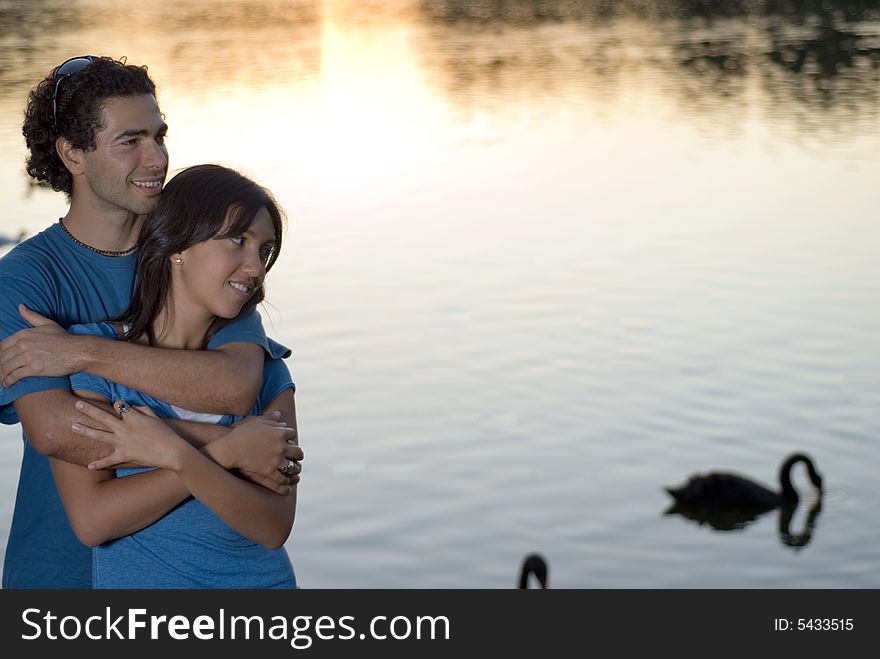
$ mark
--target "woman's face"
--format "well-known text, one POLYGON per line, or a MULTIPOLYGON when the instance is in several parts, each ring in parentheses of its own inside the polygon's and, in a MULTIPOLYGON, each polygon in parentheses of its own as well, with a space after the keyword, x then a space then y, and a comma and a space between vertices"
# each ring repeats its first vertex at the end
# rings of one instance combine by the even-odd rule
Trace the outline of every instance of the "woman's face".
POLYGON ((274 247, 275 235, 271 218, 266 208, 260 208, 252 224, 243 235, 209 239, 193 246, 177 255, 183 262, 179 264, 172 262, 173 267, 178 268, 180 285, 174 295, 182 294, 187 305, 200 305, 210 315, 233 319, 262 284, 265 274, 265 265, 274 247))

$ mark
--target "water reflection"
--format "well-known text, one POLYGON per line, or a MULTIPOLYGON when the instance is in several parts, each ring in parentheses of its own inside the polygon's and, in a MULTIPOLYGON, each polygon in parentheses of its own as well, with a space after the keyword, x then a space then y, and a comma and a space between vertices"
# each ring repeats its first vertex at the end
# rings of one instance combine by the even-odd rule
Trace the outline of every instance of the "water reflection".
POLYGON ((0 3, 0 99, 8 96, 8 87, 27 85, 26 90, 46 72, 42 72, 34 79, 33 71, 34 63, 40 60, 41 54, 45 51, 46 35, 57 33, 75 33, 85 28, 84 19, 75 2, 60 2, 56 0, 34 0, 30 2, 10 2, 0 3))
MULTIPOLYGON (((170 124, 173 167, 212 159, 240 165, 276 190, 292 221, 290 245, 273 285, 274 334, 295 346, 305 431, 312 437, 314 467, 294 554, 308 587, 507 587, 518 551, 544 546, 569 587, 761 586, 772 569, 780 586, 863 586, 877 582, 876 563, 857 550, 876 544, 869 484, 876 462, 877 286, 875 206, 879 29, 868 3, 836 3, 829 14, 796 2, 490 2, 205 0, 195 3, 125 0, 0 0, 0 166, 7 209, 3 235, 40 231, 64 203, 61 194, 22 198, 21 115, 26 93, 53 65, 86 48, 150 65, 170 124), (811 545, 811 564, 827 564, 820 576, 752 533, 713 552, 682 550, 681 526, 659 515, 633 469, 675 470, 681 457, 719 448, 759 460, 774 435, 780 447, 800 440, 809 426, 806 449, 827 453, 860 496, 855 505, 836 509, 850 526, 811 545), (449 454, 450 427, 462 468, 439 482, 430 469, 449 454), (851 151, 815 157, 798 150, 805 135, 851 151), (580 495, 586 487, 602 495, 585 515, 580 495), (534 457, 553 478, 534 478, 534 457), (488 6, 487 19, 461 14, 488 6), (636 531, 647 539, 634 556, 636 531), (584 486, 583 464, 596 476, 584 486)), ((779 540, 792 550, 810 543, 817 515, 801 510, 779 510, 779 540)), ((692 518, 718 531, 746 528, 759 516, 692 518)), ((5 458, 12 505, 19 455, 5 458)))
POLYGON ((800 533, 792 533, 790 530, 790 525, 796 509, 796 506, 787 506, 779 510, 778 527, 779 538, 783 545, 790 547, 796 550, 800 550, 810 542, 818 517, 822 510, 822 498, 820 497, 813 502, 808 510, 803 529, 800 533))
MULTIPOLYGON (((693 505, 675 503, 664 511, 664 515, 677 515, 694 522, 699 526, 706 525, 716 531, 726 532, 742 530, 773 509, 768 507, 764 509, 748 508, 714 509, 693 505)), ((820 497, 811 503, 807 511, 802 530, 798 533, 792 533, 790 525, 799 506, 791 505, 780 507, 778 514, 778 537, 781 544, 797 551, 807 546, 811 540, 819 515, 822 510, 822 498, 820 497)))
POLYGON ((32 0, 28 2, 5 2, 0 5, 0 43, 4 48, 30 48, 36 50, 39 44, 28 40, 33 36, 57 30, 79 29, 85 26, 84 16, 76 2, 68 2, 56 0, 32 0))
POLYGON ((829 16, 841 21, 863 21, 875 19, 880 13, 877 1, 865 0, 728 0, 420 0, 421 10, 433 20, 449 23, 497 23, 530 24, 578 20, 600 22, 622 15, 647 17, 653 20, 679 19, 686 20, 700 19, 708 21, 724 18, 740 18, 758 16, 776 16, 795 22, 814 16, 829 16))
POLYGON ((852 138, 854 126, 874 127, 880 91, 880 9, 877 2, 669 0, 663 2, 590 0, 396 0, 378 5, 336 0, 219 0, 186 4, 162 0, 146 5, 95 0, 40 0, 0 3, 0 103, 19 106, 29 87, 57 62, 80 52, 84 44, 102 44, 101 52, 145 62, 158 74, 162 89, 186 90, 192 96, 316 82, 329 56, 327 37, 342 23, 352 44, 365 35, 381 39, 389 25, 405 26, 412 34, 412 48, 425 77, 467 121, 483 113, 527 118, 562 112, 581 114, 615 112, 642 96, 662 112, 667 104, 678 118, 714 133, 733 133, 755 118, 750 110, 757 107, 767 120, 792 132, 817 132, 836 142, 852 138), (164 19, 151 30, 156 14, 164 19), (140 26, 133 36, 129 25, 140 26))
POLYGON ((539 99, 544 108, 612 102, 622 89, 638 86, 648 93, 672 99, 684 118, 721 133, 749 122, 748 108, 758 106, 772 122, 800 131, 820 131, 838 141, 857 123, 872 121, 876 113, 880 60, 880 31, 875 20, 880 13, 876 2, 707 2, 687 1, 610 3, 603 0, 501 0, 477 2, 458 0, 421 0, 420 9, 430 25, 429 66, 443 62, 435 73, 452 101, 475 107, 488 102, 499 110, 539 99))
POLYGON ((742 530, 760 517, 773 509, 772 507, 762 508, 733 508, 719 509, 690 504, 675 503, 664 511, 664 515, 679 515, 689 520, 696 522, 699 526, 706 525, 717 531, 729 531, 742 530))
POLYGON ((0 4, 0 88, 4 99, 13 98, 20 107, 27 90, 56 64, 70 56, 88 52, 116 57, 127 56, 131 62, 149 66, 152 71, 161 71, 160 89, 186 90, 191 94, 284 85, 314 78, 320 70, 321 48, 321 0, 217 0, 209 2, 179 3, 172 0, 157 0, 149 4, 112 2, 107 0, 38 0, 34 2, 7 2, 0 4))

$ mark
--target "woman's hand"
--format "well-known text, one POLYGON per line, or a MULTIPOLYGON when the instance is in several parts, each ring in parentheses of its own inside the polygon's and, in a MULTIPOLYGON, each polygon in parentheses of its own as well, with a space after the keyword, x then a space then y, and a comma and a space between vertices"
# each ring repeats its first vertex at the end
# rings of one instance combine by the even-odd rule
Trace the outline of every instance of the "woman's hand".
POLYGON ((113 453, 88 465, 89 470, 105 469, 128 463, 177 471, 180 467, 186 452, 194 450, 190 445, 164 423, 147 407, 133 407, 122 401, 115 401, 114 406, 120 416, 111 414, 80 399, 76 404, 76 409, 99 423, 110 431, 98 430, 75 423, 71 426, 73 431, 113 447, 113 453))
POLYGON ((214 451, 222 448, 223 452, 221 462, 226 469, 236 469, 248 480, 284 495, 289 494, 291 486, 299 482, 301 467, 299 461, 303 459, 303 453, 297 444, 297 435, 296 430, 277 420, 277 415, 247 417, 233 426, 228 434, 210 445, 214 451))

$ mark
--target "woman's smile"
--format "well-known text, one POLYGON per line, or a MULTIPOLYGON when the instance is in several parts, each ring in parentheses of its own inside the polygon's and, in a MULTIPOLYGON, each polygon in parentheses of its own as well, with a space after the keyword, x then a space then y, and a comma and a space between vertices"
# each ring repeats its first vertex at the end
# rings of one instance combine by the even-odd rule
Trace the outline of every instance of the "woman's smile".
POLYGON ((249 299, 253 293, 255 289, 254 285, 250 284, 246 284, 234 281, 229 281, 229 286, 245 301, 249 299))

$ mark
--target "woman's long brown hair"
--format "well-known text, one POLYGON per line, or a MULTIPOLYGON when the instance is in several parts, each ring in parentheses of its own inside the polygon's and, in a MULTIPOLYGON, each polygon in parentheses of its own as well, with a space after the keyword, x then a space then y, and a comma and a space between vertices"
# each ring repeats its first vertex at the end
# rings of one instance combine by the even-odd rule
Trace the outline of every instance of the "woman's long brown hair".
MULTIPOLYGON (((129 308, 115 320, 129 326, 122 338, 131 342, 146 334, 150 345, 156 345, 155 322, 171 296, 171 256, 203 241, 239 236, 247 231, 261 208, 266 208, 273 223, 275 245, 266 263, 267 272, 273 266, 281 249, 283 220, 280 208, 269 191, 236 171, 217 165, 208 164, 190 167, 177 174, 165 187, 156 209, 145 218, 138 241, 138 257, 133 295, 129 308)), ((203 348, 220 328, 249 313, 265 298, 262 285, 242 308, 236 319, 215 318, 206 335, 203 348)))

